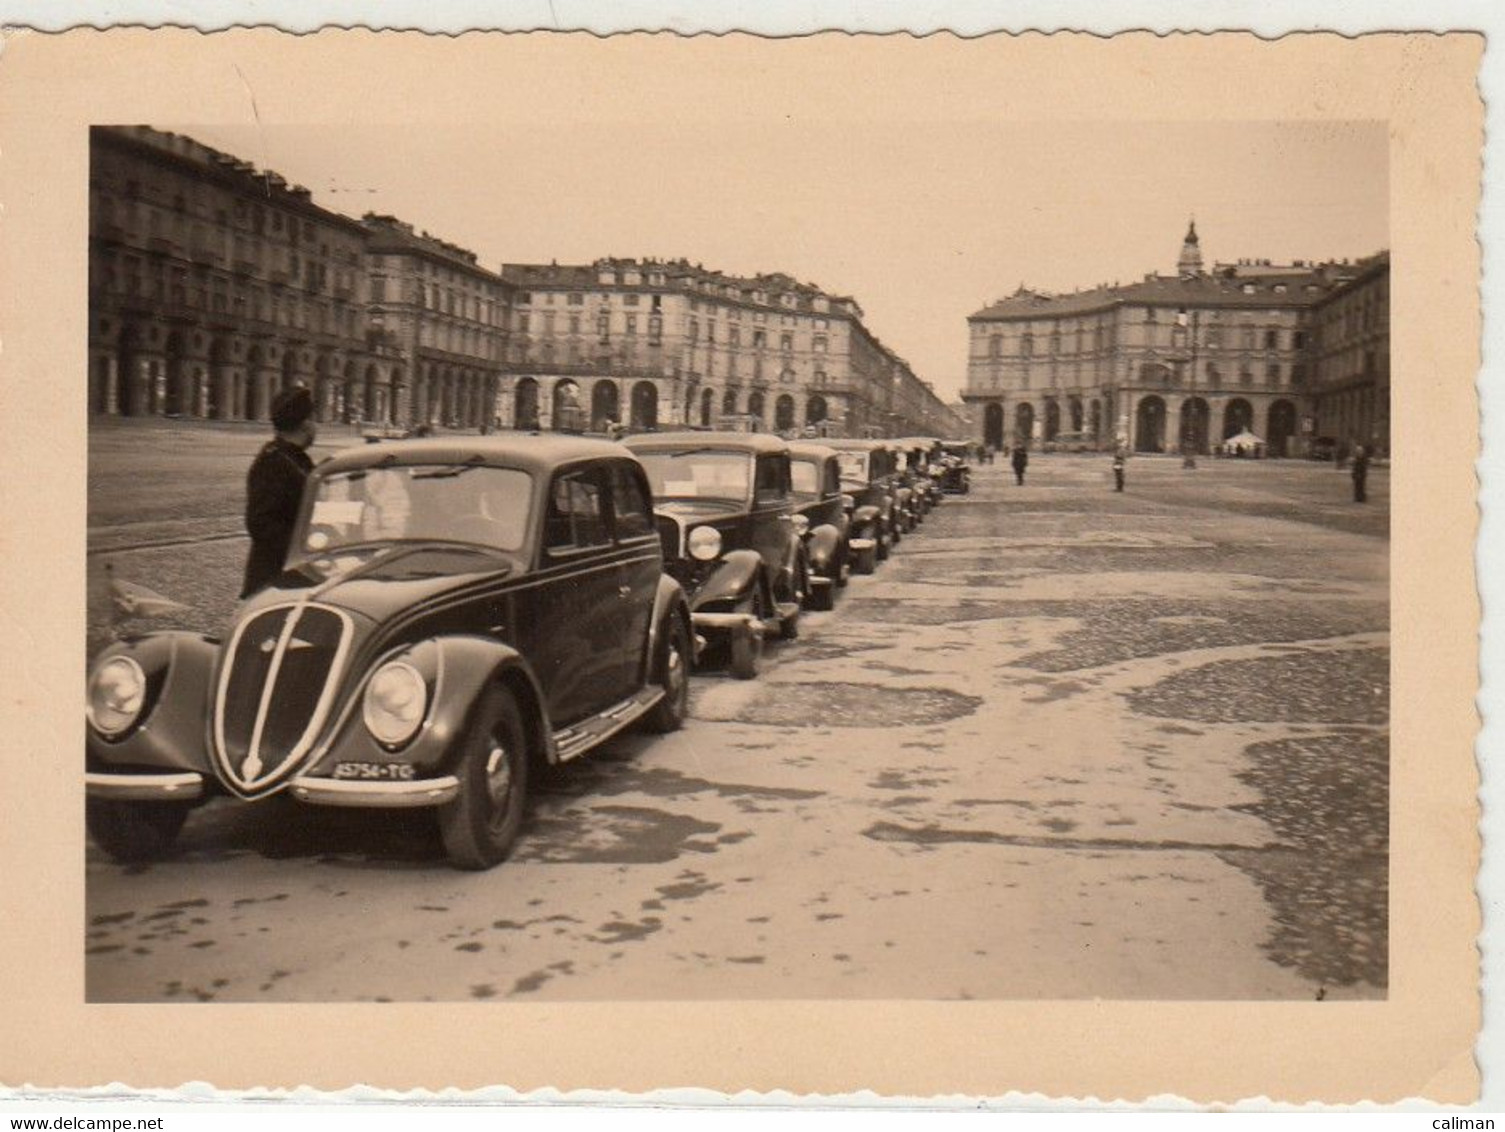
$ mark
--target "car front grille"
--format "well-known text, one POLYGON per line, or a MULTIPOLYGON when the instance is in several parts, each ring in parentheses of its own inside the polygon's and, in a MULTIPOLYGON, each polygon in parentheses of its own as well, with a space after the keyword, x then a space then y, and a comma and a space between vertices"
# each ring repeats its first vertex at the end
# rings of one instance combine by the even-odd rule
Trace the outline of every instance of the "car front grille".
POLYGON ((334 609, 315 605, 294 605, 265 610, 243 624, 234 636, 220 681, 214 721, 215 746, 220 765, 231 786, 244 793, 264 792, 289 775, 312 745, 328 713, 352 629, 347 617, 334 609))

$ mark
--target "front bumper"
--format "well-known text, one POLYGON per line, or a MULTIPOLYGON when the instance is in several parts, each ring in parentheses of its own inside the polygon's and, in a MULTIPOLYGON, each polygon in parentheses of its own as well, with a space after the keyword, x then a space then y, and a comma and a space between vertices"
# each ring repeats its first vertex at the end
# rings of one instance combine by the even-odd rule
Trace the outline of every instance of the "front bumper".
POLYGON ((406 781, 365 781, 311 777, 294 778, 289 788, 294 798, 302 802, 319 805, 367 808, 417 808, 441 805, 455 799, 459 790, 458 778, 449 775, 435 778, 406 781))
POLYGON ((202 796, 204 788, 204 776, 195 772, 133 773, 87 772, 84 778, 87 797, 124 801, 182 801, 195 800, 202 796))
POLYGON ((762 628, 761 622, 750 614, 742 612, 692 612, 692 623, 697 630, 704 630, 714 633, 727 633, 731 634, 761 632, 762 628))
POLYGON ((855 551, 861 551, 875 548, 878 544, 877 540, 870 538, 860 538, 854 538, 849 540, 849 547, 855 551))

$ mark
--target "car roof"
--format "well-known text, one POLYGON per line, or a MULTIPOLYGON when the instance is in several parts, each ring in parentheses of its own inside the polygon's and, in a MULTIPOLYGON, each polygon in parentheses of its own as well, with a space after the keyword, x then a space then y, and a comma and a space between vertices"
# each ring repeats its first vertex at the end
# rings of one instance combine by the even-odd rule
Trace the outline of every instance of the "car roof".
POLYGON ((830 445, 799 442, 793 442, 788 445, 791 456, 800 459, 810 461, 821 461, 837 455, 836 450, 830 445))
POLYGON ((385 463, 400 465, 463 463, 478 458, 479 463, 545 473, 562 464, 592 459, 611 458, 633 460, 620 443, 565 434, 513 432, 486 436, 457 435, 384 441, 345 448, 317 466, 322 473, 366 468, 385 463))
POLYGON ((866 438, 836 438, 828 441, 828 446, 836 450, 852 450, 871 451, 885 446, 887 442, 866 438))
POLYGON ((630 449, 712 448, 745 451, 755 453, 785 453, 789 447, 786 441, 771 434, 724 431, 685 431, 634 434, 622 442, 630 449))

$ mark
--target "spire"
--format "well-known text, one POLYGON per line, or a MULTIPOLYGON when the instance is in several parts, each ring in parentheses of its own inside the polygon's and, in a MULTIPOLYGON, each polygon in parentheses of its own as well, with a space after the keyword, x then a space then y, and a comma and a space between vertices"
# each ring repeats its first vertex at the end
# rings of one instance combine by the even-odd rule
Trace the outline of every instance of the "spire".
POLYGON ((1182 278, 1202 276, 1203 272, 1203 262, 1194 217, 1190 221, 1178 262, 1178 273, 1182 278))

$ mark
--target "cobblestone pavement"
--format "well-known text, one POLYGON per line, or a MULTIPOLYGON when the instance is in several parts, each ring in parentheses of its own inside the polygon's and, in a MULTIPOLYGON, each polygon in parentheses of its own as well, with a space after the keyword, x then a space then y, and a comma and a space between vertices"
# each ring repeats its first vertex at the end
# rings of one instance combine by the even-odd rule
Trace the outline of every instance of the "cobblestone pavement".
MULTIPOLYGON (((87 994, 94 1001, 878 998, 1332 999, 1384 997, 1387 988, 1388 600, 1385 472, 1372 475, 1367 509, 1346 500, 1347 480, 1329 467, 1291 463, 1133 460, 1127 493, 1112 493, 1106 460, 1037 456, 1022 489, 1000 467, 979 469, 973 494, 949 499, 873 578, 856 578, 830 614, 806 614, 801 640, 772 647, 764 676, 750 684, 707 673, 693 680, 691 724, 672 737, 627 736, 545 778, 514 859, 486 875, 457 874, 444 866, 428 815, 313 810, 279 798, 252 806, 214 803, 192 816, 175 860, 129 870, 87 853, 87 994)), ((244 549, 238 541, 121 551, 183 527, 171 509, 148 521, 126 508, 90 529, 93 546, 113 546, 117 573, 196 605, 184 622, 211 627, 229 613, 244 549)), ((238 499, 181 493, 193 523, 234 519, 238 499)), ((91 646, 104 638, 102 554, 91 558, 91 646)), ((90 475, 129 477, 142 447, 120 442, 90 475)), ((229 431, 199 451, 238 461, 254 440, 229 431)))

